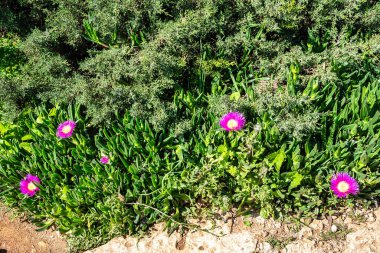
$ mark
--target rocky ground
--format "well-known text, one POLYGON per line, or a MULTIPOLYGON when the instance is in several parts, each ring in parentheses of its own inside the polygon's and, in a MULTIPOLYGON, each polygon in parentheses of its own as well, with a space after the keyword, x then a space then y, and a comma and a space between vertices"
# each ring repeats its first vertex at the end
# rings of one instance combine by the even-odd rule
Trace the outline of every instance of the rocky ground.
MULTIPOLYGON (((353 211, 339 217, 330 217, 320 220, 303 220, 287 224, 271 220, 266 220, 258 216, 240 217, 235 218, 231 213, 215 223, 191 221, 195 223, 200 224, 202 228, 208 230, 208 232, 198 230, 194 231, 190 230, 185 234, 175 233, 170 236, 163 229, 165 224, 157 224, 150 235, 139 240, 130 236, 116 238, 99 248, 87 251, 86 253, 128 253, 139 252, 144 253, 151 252, 157 253, 176 252, 180 253, 199 252, 218 252, 222 253, 237 252, 300 253, 323 253, 327 252, 352 253, 380 253, 380 209, 365 212, 353 211)), ((41 252, 64 253, 67 248, 65 241, 57 232, 52 231, 36 232, 36 228, 21 218, 13 218, 4 208, 0 208, 0 253, 19 253, 28 252, 37 253, 41 252)))
POLYGON ((352 253, 375 253, 380 252, 380 208, 375 211, 363 212, 357 211, 338 217, 330 217, 320 220, 302 220, 297 223, 285 224, 271 220, 266 220, 258 216, 231 218, 227 217, 213 225, 209 221, 200 225, 204 228, 209 229, 213 234, 201 231, 188 231, 184 236, 176 232, 170 236, 163 231, 163 224, 158 224, 153 231, 150 236, 139 240, 132 237, 117 237, 105 245, 96 249, 88 251, 85 253, 153 252, 157 253, 176 252, 186 253, 193 252, 227 253, 232 252, 250 252, 285 253, 291 252, 298 253, 323 253, 327 252, 352 253), (224 236, 216 236, 214 234, 224 236))

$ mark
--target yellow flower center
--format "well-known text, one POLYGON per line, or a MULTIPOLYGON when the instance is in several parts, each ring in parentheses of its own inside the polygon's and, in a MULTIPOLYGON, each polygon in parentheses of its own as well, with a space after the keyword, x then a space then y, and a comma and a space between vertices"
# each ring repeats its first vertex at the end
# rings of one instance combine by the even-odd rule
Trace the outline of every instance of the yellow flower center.
POLYGON ((343 193, 348 191, 349 189, 349 184, 347 182, 343 181, 341 182, 339 182, 337 186, 337 187, 340 192, 344 192, 343 193))
POLYGON ((227 123, 227 125, 229 129, 233 129, 237 128, 238 124, 238 121, 234 119, 230 119, 227 123))
POLYGON ((33 191, 37 188, 35 184, 33 182, 29 182, 27 188, 29 189, 27 190, 33 191))
POLYGON ((62 132, 66 134, 70 132, 72 128, 71 127, 70 125, 67 125, 62 128, 62 132))

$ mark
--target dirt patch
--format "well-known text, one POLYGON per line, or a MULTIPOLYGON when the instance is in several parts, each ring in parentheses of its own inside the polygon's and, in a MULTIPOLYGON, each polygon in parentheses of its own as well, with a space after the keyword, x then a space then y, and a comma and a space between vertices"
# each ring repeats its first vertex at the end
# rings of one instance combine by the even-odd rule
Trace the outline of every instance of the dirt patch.
POLYGON ((39 232, 35 231, 38 228, 19 217, 13 217, 12 213, 7 211, 5 208, 0 206, 0 253, 66 253, 67 245, 64 239, 56 232, 50 230, 39 232))

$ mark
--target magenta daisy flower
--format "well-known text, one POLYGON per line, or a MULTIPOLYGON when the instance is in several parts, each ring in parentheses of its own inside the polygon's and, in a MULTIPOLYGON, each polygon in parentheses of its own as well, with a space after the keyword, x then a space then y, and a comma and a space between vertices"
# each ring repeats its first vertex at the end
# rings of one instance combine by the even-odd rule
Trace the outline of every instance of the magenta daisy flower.
POLYGON ((63 138, 67 138, 71 137, 76 126, 75 122, 70 120, 69 120, 62 123, 58 126, 57 131, 56 133, 57 137, 63 138))
POLYGON ((231 112, 226 114, 221 118, 220 122, 220 126, 227 131, 235 131, 239 130, 243 128, 245 124, 245 118, 242 113, 236 112, 231 112))
POLYGON ((103 164, 108 164, 109 162, 109 157, 105 155, 101 157, 100 162, 103 164))
POLYGON ((348 196, 350 194, 356 195, 359 191, 359 186, 358 182, 347 173, 345 172, 341 172, 334 175, 333 176, 331 180, 331 189, 335 195, 339 198, 344 198, 348 196))
POLYGON ((29 174, 27 174, 25 178, 20 181, 20 190, 22 194, 27 195, 31 197, 34 196, 37 191, 39 191, 39 189, 36 185, 36 184, 40 184, 40 179, 36 176, 29 174))

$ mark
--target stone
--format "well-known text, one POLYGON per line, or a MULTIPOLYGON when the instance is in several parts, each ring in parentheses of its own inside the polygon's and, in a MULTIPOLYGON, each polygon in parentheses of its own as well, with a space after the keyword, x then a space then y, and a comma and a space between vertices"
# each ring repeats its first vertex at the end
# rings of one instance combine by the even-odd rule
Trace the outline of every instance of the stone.
POLYGON ((352 218, 348 216, 347 218, 346 216, 346 219, 344 221, 345 224, 349 224, 353 222, 352 218))
POLYGON ((263 244, 263 248, 264 252, 268 252, 272 250, 272 247, 269 243, 265 242, 263 244))
POLYGON ((315 242, 312 241, 307 239, 303 239, 303 240, 295 242, 295 243, 288 244, 282 251, 281 249, 281 253, 301 253, 299 252, 306 253, 324 253, 324 251, 319 249, 316 247, 315 246, 315 242))
POLYGON ((338 227, 336 225, 332 225, 331 228, 331 232, 335 233, 336 231, 337 233, 338 227))
POLYGON ((298 235, 298 239, 308 238, 312 236, 313 235, 312 230, 312 229, 306 226, 305 227, 301 227, 303 228, 299 231, 298 235))
POLYGON ((44 241, 40 241, 36 244, 42 249, 46 249, 48 246, 44 241))
POLYGON ((308 226, 314 230, 318 231, 322 231, 324 226, 322 221, 320 220, 315 220, 308 226))
POLYGON ((374 222, 376 220, 373 213, 369 213, 367 216, 367 221, 370 222, 374 222))
MULTIPOLYGON (((380 246, 380 233, 377 231, 368 227, 368 228, 361 229, 355 232, 348 234, 346 238, 346 248, 344 252, 345 253, 361 253, 359 252, 374 253, 379 252, 380 246)), ((377 230, 380 226, 380 222, 377 222, 377 226, 378 226, 377 230)))

